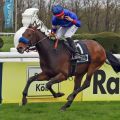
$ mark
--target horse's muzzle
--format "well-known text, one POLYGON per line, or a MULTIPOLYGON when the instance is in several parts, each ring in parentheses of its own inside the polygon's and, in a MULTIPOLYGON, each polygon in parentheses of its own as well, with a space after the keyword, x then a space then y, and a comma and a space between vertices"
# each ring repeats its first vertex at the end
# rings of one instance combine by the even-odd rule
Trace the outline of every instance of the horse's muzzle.
POLYGON ((23 54, 25 50, 26 49, 22 47, 18 47, 17 50, 19 53, 23 54))

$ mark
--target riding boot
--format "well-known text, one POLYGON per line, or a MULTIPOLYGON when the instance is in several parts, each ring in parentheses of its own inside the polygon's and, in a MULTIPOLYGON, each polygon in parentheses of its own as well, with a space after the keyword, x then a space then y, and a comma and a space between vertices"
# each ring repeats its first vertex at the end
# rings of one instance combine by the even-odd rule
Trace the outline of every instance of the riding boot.
POLYGON ((80 56, 80 55, 75 45, 74 41, 70 38, 66 38, 66 39, 68 42, 68 43, 72 49, 72 51, 73 55, 72 60, 76 60, 81 57, 80 56))

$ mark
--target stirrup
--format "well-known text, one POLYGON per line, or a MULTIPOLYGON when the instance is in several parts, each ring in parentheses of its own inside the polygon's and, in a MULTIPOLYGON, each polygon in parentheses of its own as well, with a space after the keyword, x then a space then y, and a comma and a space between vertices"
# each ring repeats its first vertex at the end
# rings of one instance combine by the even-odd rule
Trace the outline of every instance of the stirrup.
POLYGON ((72 61, 80 59, 80 54, 79 53, 75 53, 72 57, 71 59, 72 61))

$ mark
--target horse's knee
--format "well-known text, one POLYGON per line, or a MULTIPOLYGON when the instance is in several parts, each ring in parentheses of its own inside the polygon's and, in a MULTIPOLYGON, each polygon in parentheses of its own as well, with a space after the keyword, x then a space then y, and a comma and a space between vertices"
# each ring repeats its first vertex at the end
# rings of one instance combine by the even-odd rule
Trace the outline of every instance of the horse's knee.
POLYGON ((37 75, 35 76, 33 76, 28 79, 27 84, 32 84, 30 83, 34 81, 39 77, 37 75))
POLYGON ((46 84, 46 88, 49 89, 50 89, 52 84, 49 82, 47 83, 46 84))

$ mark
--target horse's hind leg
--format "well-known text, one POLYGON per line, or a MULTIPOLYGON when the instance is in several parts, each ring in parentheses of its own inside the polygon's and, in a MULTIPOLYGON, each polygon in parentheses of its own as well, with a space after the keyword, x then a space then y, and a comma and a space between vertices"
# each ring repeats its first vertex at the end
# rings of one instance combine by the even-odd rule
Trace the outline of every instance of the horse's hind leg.
POLYGON ((67 99, 70 101, 72 101, 74 99, 74 95, 75 97, 78 93, 87 88, 90 86, 91 78, 95 71, 99 69, 102 64, 101 64, 98 66, 94 65, 96 64, 91 64, 89 67, 86 77, 86 78, 82 86, 80 87, 71 94, 69 95, 67 99))
POLYGON ((25 105, 27 102, 26 95, 27 97, 29 87, 32 82, 34 81, 47 80, 48 78, 44 73, 40 73, 40 74, 33 76, 29 78, 23 91, 22 105, 25 105))
MULTIPOLYGON (((83 75, 79 75, 75 77, 74 82, 74 91, 78 89, 81 85, 82 77, 83 79, 84 73, 83 75)), ((73 101, 76 96, 76 94, 72 100, 68 100, 65 105, 61 107, 61 110, 64 111, 66 110, 66 108, 70 107, 73 101)))

